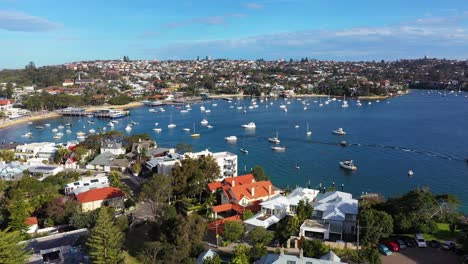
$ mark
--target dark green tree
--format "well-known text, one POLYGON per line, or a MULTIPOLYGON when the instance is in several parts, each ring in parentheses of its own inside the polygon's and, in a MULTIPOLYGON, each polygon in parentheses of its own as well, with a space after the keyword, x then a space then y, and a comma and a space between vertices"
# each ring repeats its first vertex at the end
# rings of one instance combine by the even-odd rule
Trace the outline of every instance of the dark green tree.
POLYGON ((212 257, 207 257, 203 262, 203 264, 219 264, 223 263, 221 261, 221 257, 217 254, 212 257))
POLYGON ((393 233, 393 220, 391 216, 385 212, 369 208, 363 208, 359 213, 360 224, 363 228, 360 229, 360 243, 364 244, 372 245, 376 245, 381 239, 387 237, 393 233))
POLYGON ((236 264, 249 264, 250 262, 249 254, 250 252, 250 248, 245 244, 239 244, 234 250, 234 255, 231 263, 236 264))
POLYGON ((18 244, 22 241, 22 237, 19 231, 12 231, 8 228, 4 230, 0 230, 0 263, 5 264, 17 264, 28 263, 28 260, 30 253, 24 249, 27 245, 27 243, 18 244))
POLYGON ((242 222, 236 221, 229 221, 224 224, 224 230, 222 234, 222 238, 229 243, 232 242, 236 241, 240 239, 244 233, 244 226, 242 222))
POLYGON ((304 240, 302 245, 303 253, 305 257, 319 258, 324 255, 330 250, 329 247, 320 240, 313 239, 315 240, 304 240))
POLYGON ((140 200, 150 204, 151 205, 152 213, 156 216, 158 216, 163 208, 167 205, 170 199, 172 192, 172 187, 171 178, 165 175, 159 174, 154 174, 150 179, 143 184, 139 197, 140 200))
POLYGON ((91 259, 93 263, 105 264, 124 263, 124 259, 123 257, 121 248, 124 236, 117 226, 113 222, 109 210, 105 207, 100 209, 98 218, 95 226, 91 232, 91 236, 88 241, 87 245, 89 249, 89 254, 91 259))
POLYGON ((264 246, 269 244, 272 240, 274 236, 273 234, 264 228, 260 227, 257 227, 255 228, 249 232, 248 236, 251 241, 255 244, 260 244, 264 246))
POLYGON ((269 177, 265 175, 264 169, 260 166, 259 165, 255 165, 250 173, 252 173, 253 174, 256 181, 260 181, 269 180, 269 177))

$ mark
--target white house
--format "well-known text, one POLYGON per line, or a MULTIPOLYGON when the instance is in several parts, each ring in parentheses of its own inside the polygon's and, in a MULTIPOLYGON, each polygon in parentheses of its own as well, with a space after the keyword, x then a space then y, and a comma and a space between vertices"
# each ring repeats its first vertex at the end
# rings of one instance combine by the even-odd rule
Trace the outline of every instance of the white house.
POLYGON ((117 155, 125 154, 126 152, 125 148, 123 148, 121 143, 115 142, 111 141, 113 142, 104 142, 101 146, 100 152, 102 153, 109 152, 113 154, 119 156, 117 155))
POLYGON ((29 168, 28 170, 31 176, 37 176, 42 177, 38 180, 42 180, 50 176, 53 176, 60 172, 62 172, 64 169, 61 167, 57 166, 49 166, 44 165, 40 166, 34 166, 29 168))
POLYGON ((210 156, 216 161, 220 169, 220 175, 214 180, 221 181, 225 178, 232 177, 236 177, 237 175, 238 159, 237 155, 230 152, 219 152, 213 153, 206 149, 206 150, 194 153, 189 151, 183 155, 191 158, 196 159, 201 157, 210 156))
POLYGON ((15 151, 15 157, 18 159, 22 159, 26 160, 32 158, 45 158, 49 160, 53 159, 54 156, 57 149, 55 143, 49 142, 39 142, 37 143, 32 143, 20 145, 16 146, 15 151))
POLYGON ((257 214, 251 218, 244 221, 247 225, 254 227, 262 227, 267 228, 276 223, 277 223, 287 215, 295 215, 297 210, 297 206, 301 200, 310 204, 311 204, 319 193, 319 191, 317 190, 299 187, 292 192, 287 196, 278 195, 271 198, 261 203, 261 211, 257 214))
POLYGON ((176 163, 180 163, 180 156, 176 154, 171 154, 166 156, 154 158, 146 162, 145 166, 150 170, 155 173, 166 175, 168 175, 168 176, 172 174, 172 169, 175 165, 176 163))
MULTIPOLYGON (((328 192, 317 198, 313 204, 314 210, 314 215, 313 219, 324 224, 329 224, 330 235, 330 239, 335 240, 341 240, 343 234, 355 234, 356 230, 358 210, 358 201, 352 198, 352 194, 338 191, 334 191, 332 192, 328 192)), ((315 236, 319 234, 314 234, 315 236)))
POLYGON ((105 187, 109 187, 109 182, 108 178, 105 174, 101 173, 102 174, 99 174, 94 177, 86 177, 76 182, 68 183, 70 184, 65 185, 64 189, 64 193, 67 194, 75 193, 76 194, 87 191, 93 189, 105 187))
POLYGON ((28 227, 28 231, 27 229, 26 233, 31 234, 32 234, 36 233, 39 228, 38 227, 38 219, 35 217, 28 217, 27 219, 26 217, 25 223, 28 227))

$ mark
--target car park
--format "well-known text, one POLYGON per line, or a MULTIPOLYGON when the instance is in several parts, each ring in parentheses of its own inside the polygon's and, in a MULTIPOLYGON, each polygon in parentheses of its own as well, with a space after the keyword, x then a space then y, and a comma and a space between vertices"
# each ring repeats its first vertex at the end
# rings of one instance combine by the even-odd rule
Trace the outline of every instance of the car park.
POLYGON ((423 236, 421 235, 423 234, 416 234, 415 237, 417 246, 421 248, 426 248, 427 246, 427 244, 423 236))
POLYGON ((441 244, 439 241, 435 240, 432 240, 427 243, 431 246, 430 247, 434 248, 438 248, 442 245, 441 244))
POLYGON ((382 254, 387 256, 392 254, 392 252, 383 244, 379 244, 378 247, 379 250, 382 254))
POLYGON ((408 248, 407 247, 407 246, 403 240, 401 239, 399 239, 395 242, 397 242, 401 250, 404 249, 408 248))
POLYGON ((383 244, 388 247, 387 248, 394 252, 398 252, 400 249, 399 245, 396 243, 392 241, 390 241, 383 244))
POLYGON ((409 247, 411 247, 411 248, 416 246, 416 244, 414 240, 415 239, 409 238, 405 238, 404 240, 405 244, 409 247))
POLYGON ((456 245, 456 243, 452 241, 444 241, 441 246, 442 248, 443 249, 448 251, 453 250, 455 249, 456 245))

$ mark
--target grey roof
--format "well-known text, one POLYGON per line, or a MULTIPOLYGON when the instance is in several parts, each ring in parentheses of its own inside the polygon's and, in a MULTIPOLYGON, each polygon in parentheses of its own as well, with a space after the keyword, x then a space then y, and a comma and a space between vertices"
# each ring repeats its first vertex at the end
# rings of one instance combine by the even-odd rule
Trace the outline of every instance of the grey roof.
POLYGON ((116 159, 112 160, 112 161, 110 166, 121 167, 125 167, 129 166, 130 163, 131 162, 126 159, 116 159))
POLYGON ((112 141, 108 142, 104 142, 101 147, 101 148, 112 149, 118 149, 122 148, 122 144, 118 142, 112 141))
POLYGON ((86 228, 82 228, 84 229, 75 230, 64 233, 57 234, 33 239, 26 241, 27 245, 26 250, 32 250, 33 252, 37 252, 40 250, 44 250, 57 247, 70 245, 74 245, 81 236, 86 236, 90 233, 86 228))
POLYGON ((338 262, 342 261, 341 260, 341 258, 336 255, 331 249, 327 254, 323 255, 320 259, 324 260, 328 260, 338 262))
POLYGON ((148 156, 158 156, 163 155, 169 151, 171 149, 167 148, 161 148, 157 147, 159 148, 154 148, 149 150, 147 153, 148 156))
POLYGON ((352 198, 352 194, 338 191, 334 191, 332 192, 328 192, 322 196, 313 204, 314 210, 323 212, 322 219, 335 220, 340 221, 344 221, 346 214, 358 215, 358 201, 352 198))
POLYGON ((34 166, 36 167, 31 167, 27 170, 31 173, 48 173, 58 168, 59 167, 51 166, 34 166))
POLYGON ((338 261, 339 262, 333 261, 320 259, 305 257, 300 258, 299 256, 293 255, 289 255, 285 254, 283 255, 273 254, 269 254, 265 256, 264 256, 259 260, 254 263, 257 264, 284 264, 288 263, 289 260, 291 262, 289 263, 302 264, 334 264, 343 263, 338 261))
POLYGON ((112 162, 116 156, 110 152, 108 151, 103 153, 102 153, 95 157, 89 164, 94 165, 106 166, 110 166, 112 163, 112 162))

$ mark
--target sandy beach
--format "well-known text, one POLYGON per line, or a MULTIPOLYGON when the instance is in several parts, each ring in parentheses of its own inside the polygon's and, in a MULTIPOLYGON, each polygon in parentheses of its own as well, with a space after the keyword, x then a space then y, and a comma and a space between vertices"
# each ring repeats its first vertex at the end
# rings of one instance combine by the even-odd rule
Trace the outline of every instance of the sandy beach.
MULTIPOLYGON (((56 118, 61 116, 55 112, 44 111, 42 112, 34 112, 29 116, 19 118, 12 120, 4 120, 0 121, 0 129, 4 129, 10 127, 26 123, 40 120, 56 118)), ((140 102, 133 102, 123 105, 109 105, 107 104, 99 106, 95 106, 83 107, 88 111, 94 111, 107 108, 119 109, 119 110, 135 108, 143 106, 144 104, 140 102)))

